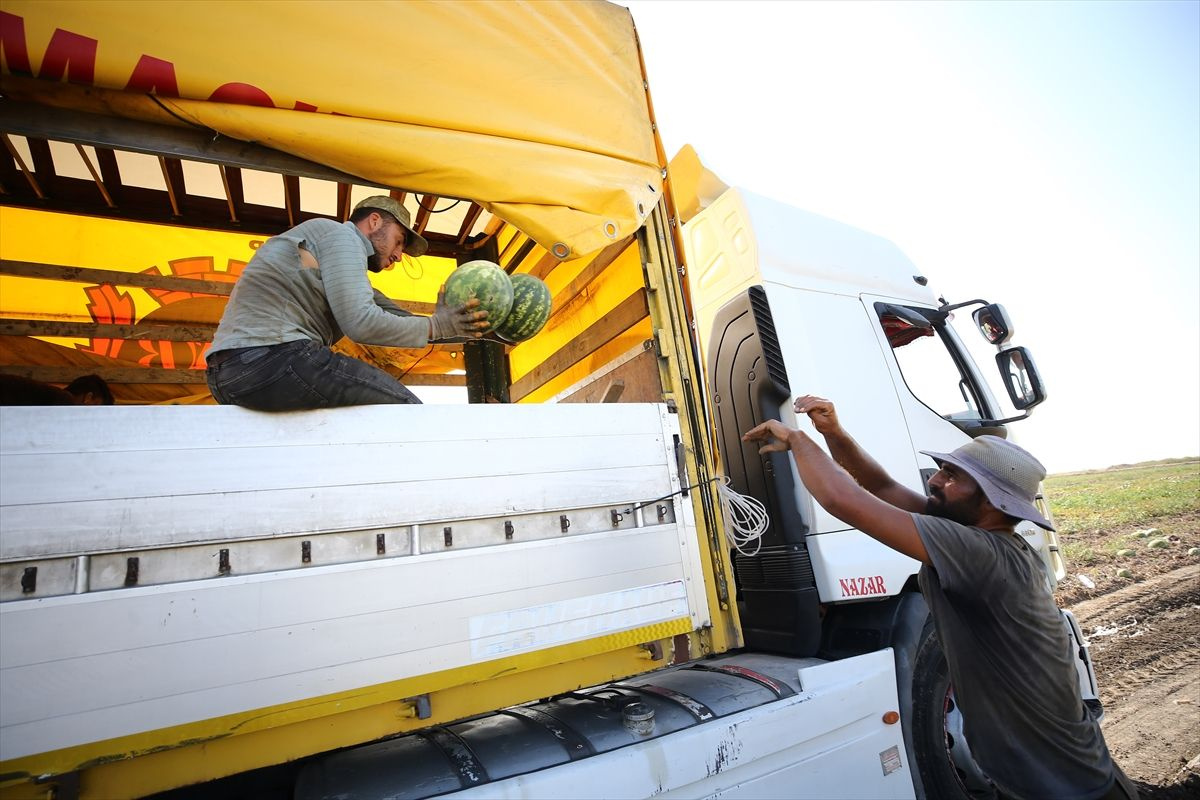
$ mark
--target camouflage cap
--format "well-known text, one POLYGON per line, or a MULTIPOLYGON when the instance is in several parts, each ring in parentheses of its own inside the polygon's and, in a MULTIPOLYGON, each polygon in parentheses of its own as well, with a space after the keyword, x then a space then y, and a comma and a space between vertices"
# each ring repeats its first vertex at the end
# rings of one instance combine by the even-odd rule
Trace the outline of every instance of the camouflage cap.
POLYGON ((425 254, 428 250, 428 241, 413 229, 409 212, 400 202, 388 196, 378 195, 366 198, 355 205, 354 210, 369 208, 385 212, 396 220, 408 233, 405 248, 405 254, 417 257, 425 254))

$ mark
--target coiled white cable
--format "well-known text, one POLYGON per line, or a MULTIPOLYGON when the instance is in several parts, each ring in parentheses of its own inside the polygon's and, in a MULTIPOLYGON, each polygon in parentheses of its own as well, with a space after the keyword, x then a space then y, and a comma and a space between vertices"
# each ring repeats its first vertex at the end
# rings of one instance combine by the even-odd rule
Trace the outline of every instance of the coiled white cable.
POLYGON ((730 488, 728 476, 718 482, 718 492, 725 523, 727 539, 737 552, 745 556, 755 556, 761 548, 761 538, 769 526, 769 517, 763 504, 755 498, 743 495, 730 488))

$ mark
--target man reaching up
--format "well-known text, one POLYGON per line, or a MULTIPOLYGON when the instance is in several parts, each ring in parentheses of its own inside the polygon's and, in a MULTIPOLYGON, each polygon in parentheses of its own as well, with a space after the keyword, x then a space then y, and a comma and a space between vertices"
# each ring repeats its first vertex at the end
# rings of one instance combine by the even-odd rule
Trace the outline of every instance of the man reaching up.
POLYGON ((981 435, 949 454, 923 451, 941 467, 928 481, 929 498, 896 482, 840 425, 832 402, 806 395, 795 400, 794 412, 807 415, 824 438, 832 458, 804 433, 771 419, 744 434, 743 441, 762 443, 759 453, 791 451, 803 482, 816 501, 837 518, 922 564, 917 576, 944 651, 971 752, 1001 798, 1099 800, 1136 800, 1137 792, 1111 758, 1101 732, 1082 702, 1067 631, 1046 579, 1042 560, 1014 529, 1023 520, 1054 530, 1033 503, 1045 470, 1031 454, 1002 438, 981 435))

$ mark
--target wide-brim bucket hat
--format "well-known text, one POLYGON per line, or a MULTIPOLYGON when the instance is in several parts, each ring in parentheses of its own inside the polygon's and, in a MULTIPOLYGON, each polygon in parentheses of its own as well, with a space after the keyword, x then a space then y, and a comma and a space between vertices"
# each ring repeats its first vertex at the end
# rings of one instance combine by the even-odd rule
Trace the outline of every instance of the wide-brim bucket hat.
POLYGON ((404 205, 390 196, 379 195, 366 198, 355 205, 355 210, 362 208, 371 208, 385 212, 392 216, 408 233, 405 244, 404 253, 414 257, 420 257, 428 251, 429 243, 425 238, 415 231, 411 223, 410 213, 404 205))
POLYGON ((950 453, 919 451, 929 456, 939 465, 949 463, 961 469, 974 479, 992 505, 1010 516, 1030 521, 1052 532, 1055 528, 1037 508, 1035 503, 1040 483, 1047 475, 1044 466, 1033 456, 1022 448, 1000 437, 984 434, 950 453))

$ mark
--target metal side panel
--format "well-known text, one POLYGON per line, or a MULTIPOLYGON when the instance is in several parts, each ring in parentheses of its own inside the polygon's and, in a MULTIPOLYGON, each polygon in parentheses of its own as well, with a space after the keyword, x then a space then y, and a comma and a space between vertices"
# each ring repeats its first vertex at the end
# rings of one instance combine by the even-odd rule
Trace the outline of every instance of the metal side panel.
POLYGON ((146 565, 164 564, 155 581, 108 588, 77 581, 65 592, 0 602, 0 760, 11 767, 11 760, 170 728, 160 745, 253 729, 261 712, 305 718, 347 710, 381 687, 433 682, 419 692, 455 685, 454 672, 496 661, 510 670, 519 658, 556 660, 556 648, 571 647, 573 658, 708 625, 694 523, 678 492, 674 447, 677 420, 660 405, 379 407, 290 415, 265 415, 224 407, 67 408, 59 426, 23 412, 58 409, 3 410, 5 568, 40 563, 37 553, 73 562, 126 556, 133 545, 146 565), (267 570, 274 552, 257 552, 258 568, 236 555, 263 544, 287 544, 295 565, 267 570), (403 546, 376 551, 362 533, 377 525, 407 537, 403 546), (320 548, 318 536, 295 538, 304 526, 355 546, 320 548), (371 490, 346 503, 327 497, 333 487, 371 490), (110 423, 72 437, 61 426, 82 421, 110 423), (191 563, 204 561, 212 577, 186 579, 191 563), (121 465, 140 463, 135 483, 120 478, 121 465), (284 491, 309 502, 270 501, 284 491), (340 563, 318 563, 320 552, 333 552, 340 563), (164 501, 154 513, 143 513, 147 499, 164 501), (38 521, 32 528, 8 527, 20 518, 38 521), (243 478, 245 490, 235 491, 230 471, 243 478), (393 453, 371 451, 382 440, 393 453), (313 561, 299 559, 304 542, 313 561))
POLYGON ((242 539, 382 528, 654 499, 678 490, 671 447, 677 421, 656 404, 381 406, 269 415, 232 407, 145 406, 5 408, 0 416, 0 557, 3 561, 242 539))
POLYGON ((6 603, 0 606, 0 630, 5 643, 0 660, 0 754, 6 759, 317 698, 691 616, 674 525, 641 530, 379 562, 6 603))
MULTIPOLYGON (((821 663, 811 659, 791 661, 800 667, 798 694, 705 722, 666 735, 565 764, 441 796, 458 800, 473 798, 505 799, 562 798, 613 800, 620 798, 744 798, 748 800, 820 798, 911 798, 915 796, 900 724, 883 722, 884 713, 898 710, 892 650, 888 649, 838 662, 821 663)), ((351 790, 322 797, 365 798, 351 790)), ((740 656, 713 663, 738 664, 740 656)), ((300 793, 296 796, 312 800, 319 796, 300 793)), ((405 796, 402 787, 395 786, 396 796, 405 796)))

